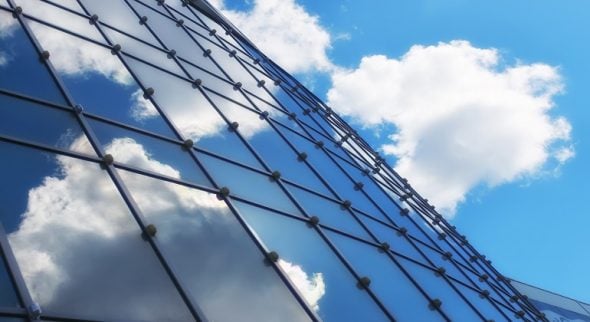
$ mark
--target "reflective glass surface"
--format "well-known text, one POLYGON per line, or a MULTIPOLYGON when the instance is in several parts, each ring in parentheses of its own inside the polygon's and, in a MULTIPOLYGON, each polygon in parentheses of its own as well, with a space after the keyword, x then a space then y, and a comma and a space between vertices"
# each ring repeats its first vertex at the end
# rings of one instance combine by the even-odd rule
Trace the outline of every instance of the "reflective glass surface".
POLYGON ((329 238, 335 243, 338 248, 350 261, 354 268, 358 271, 361 276, 366 276, 370 278, 371 282, 369 288, 373 290, 390 311, 394 318, 400 321, 444 321, 443 317, 437 312, 428 309, 428 301, 394 263, 388 256, 374 247, 334 232, 327 231, 329 238))
POLYGON ((14 286, 10 277, 7 269, 6 264, 2 258, 3 254, 2 250, 0 248, 0 307, 16 307, 20 306, 20 305, 14 286))
POLYGON ((269 250, 276 251, 280 257, 278 263, 312 308, 324 321, 352 322, 365 321, 388 321, 386 317, 366 293, 356 287, 356 281, 317 233, 305 223, 272 213, 262 209, 242 203, 236 201, 235 205, 248 224, 262 240, 269 250))
POLYGON ((57 103, 62 104, 66 104, 65 100, 53 79, 51 77, 47 68, 25 33, 20 26, 17 19, 13 18, 10 13, 0 10, 0 88, 21 93, 57 103), (33 78, 37 82, 30 82, 33 78))
POLYGON ((198 89, 192 88, 190 83, 176 77, 172 76, 140 62, 130 59, 131 66, 147 86, 153 86, 155 100, 184 137, 192 139, 197 146, 252 166, 260 166, 234 134, 226 129, 228 125, 200 92, 198 89))
POLYGON ((316 195, 302 189, 289 185, 289 190, 300 204, 306 211, 309 216, 316 216, 320 219, 320 223, 332 227, 339 229, 359 237, 369 240, 370 237, 350 212, 343 205, 316 195))
POLYGON ((402 265, 425 291, 431 298, 440 300, 442 304, 441 308, 452 320, 463 321, 480 321, 481 319, 473 309, 469 307, 465 301, 459 295, 441 276, 437 276, 434 271, 401 258, 397 259, 402 265))
POLYGON ((90 120, 89 123, 102 144, 105 151, 113 156, 115 161, 134 166, 145 170, 154 172, 177 179, 181 179, 187 181, 203 185, 210 186, 209 181, 186 149, 177 144, 172 143, 155 138, 98 121, 90 120))
POLYGON ((300 214, 295 206, 272 178, 261 174, 204 154, 200 154, 198 159, 202 161, 205 168, 211 175, 219 187, 228 187, 231 195, 237 196, 292 214, 300 214))
MULTIPOLYGON (((459 283, 454 283, 461 291, 477 308, 484 317, 489 320, 500 321, 511 321, 503 316, 497 308, 492 305, 491 300, 484 297, 479 293, 470 288, 464 286, 459 283)), ((513 314, 509 314, 508 317, 513 317, 513 314)))
POLYGON ((0 93, 0 135, 4 135, 35 142, 47 145, 89 154, 94 154, 91 146, 72 112, 65 111, 40 104, 6 95, 0 93))
POLYGON ((310 320, 276 273, 265 261, 264 256, 255 246, 226 205, 212 194, 134 174, 122 172, 122 177, 127 185, 149 223, 157 227, 156 239, 162 247, 167 260, 174 266, 184 286, 190 292, 209 320, 214 321, 305 321, 310 320))
POLYGON ((67 48, 62 49, 58 56, 52 60, 58 74, 74 99, 75 103, 81 105, 83 110, 91 113, 133 126, 149 130, 167 136, 174 136, 171 131, 151 102, 143 96, 143 92, 136 83, 117 56, 113 55, 110 50, 49 27, 43 25, 32 23, 36 34, 45 35, 39 39, 43 45, 58 43, 67 44, 67 48))
POLYGON ((191 319, 187 310, 149 245, 143 239, 140 229, 104 170, 99 165, 63 156, 49 154, 11 144, 0 142, 0 173, 5 183, 11 187, 10 192, 0 194, 0 202, 3 206, 0 219, 7 232, 9 241, 32 298, 42 306, 44 311, 80 315, 106 320, 186 321, 191 319))

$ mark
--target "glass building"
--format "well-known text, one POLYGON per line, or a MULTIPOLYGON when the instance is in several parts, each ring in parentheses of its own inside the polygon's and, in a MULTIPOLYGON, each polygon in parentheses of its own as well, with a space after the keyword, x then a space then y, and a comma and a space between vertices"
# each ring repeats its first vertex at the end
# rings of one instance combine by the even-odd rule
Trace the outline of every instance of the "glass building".
POLYGON ((480 253, 394 170, 345 122, 311 92, 272 61, 205 1, 91 0, 0 0, 0 321, 47 320, 53 321, 106 320, 135 321, 482 321, 545 320, 541 313, 480 253))

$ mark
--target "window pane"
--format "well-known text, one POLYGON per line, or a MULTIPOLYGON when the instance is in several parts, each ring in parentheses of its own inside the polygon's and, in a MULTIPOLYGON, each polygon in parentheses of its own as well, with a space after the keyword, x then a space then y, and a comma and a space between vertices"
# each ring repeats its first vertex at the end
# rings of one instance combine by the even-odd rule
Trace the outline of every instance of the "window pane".
POLYGON ((265 263, 263 254, 256 247, 224 202, 220 201, 212 194, 134 174, 122 172, 122 176, 146 218, 151 223, 157 226, 156 239, 161 243, 165 256, 175 268, 182 282, 209 319, 215 321, 305 321, 309 320, 305 312, 273 269, 265 263))
POLYGON ((116 162, 120 162, 175 178, 184 180, 203 185, 210 186, 209 180, 206 177, 190 154, 179 145, 165 141, 98 121, 90 120, 89 123, 103 146, 106 152, 112 154, 116 162))
MULTIPOLYGON (((55 6, 51 4, 42 1, 28 0, 15 0, 16 5, 22 7, 24 13, 40 19, 67 30, 71 30, 86 37, 100 42, 104 42, 102 37, 98 31, 84 18, 55 6)), ((35 35, 42 44, 47 44, 49 47, 43 46, 43 48, 55 53, 66 54, 66 49, 72 49, 71 44, 64 42, 60 42, 52 43, 51 37, 31 26, 35 35)))
MULTIPOLYGON (((479 293, 470 288, 464 286, 459 283, 454 283, 461 291, 474 305, 486 319, 490 320, 499 321, 510 321, 501 314, 499 310, 494 307, 488 299, 481 297, 479 293)), ((508 316, 512 317, 515 315, 510 313, 508 316)))
POLYGON ((38 24, 32 23, 39 32, 45 35, 46 40, 41 40, 43 45, 45 41, 52 41, 68 43, 73 48, 69 48, 67 54, 60 55, 61 59, 54 64, 59 75, 73 97, 76 104, 80 104, 85 111, 137 127, 149 130, 167 136, 174 136, 151 102, 143 97, 143 92, 135 82, 120 60, 107 49, 57 30, 38 24))
POLYGON ((99 20, 141 39, 154 44, 157 43, 153 36, 149 33, 148 29, 138 23, 139 18, 135 15, 124 1, 101 1, 83 0, 82 2, 85 8, 89 11, 90 15, 97 14, 99 18, 99 20))
POLYGON ((0 251, 0 307, 21 307, 20 302, 16 294, 15 288, 9 275, 5 261, 3 259, 3 253, 1 248, 0 251))
POLYGON ((64 110, 60 110, 21 99, 6 95, 0 94, 0 135, 5 135, 14 137, 20 139, 27 140, 61 148, 89 154, 94 154, 91 146, 73 114, 64 110))
POLYGON ((206 99, 197 89, 193 89, 190 83, 170 75, 130 58, 130 64, 133 69, 147 86, 153 86, 155 91, 154 98, 177 128, 185 138, 191 138, 197 146, 237 161, 256 167, 261 167, 253 156, 232 132, 228 131, 227 125, 206 99))
POLYGON ((104 170, 97 164, 62 156, 58 156, 6 143, 0 143, 0 174, 5 184, 11 187, 10 192, 0 194, 0 202, 3 206, 0 219, 8 234, 8 238, 28 288, 34 299, 47 312, 75 314, 102 320, 188 321, 191 317, 148 243, 143 239, 140 229, 104 170))
POLYGON ((65 100, 57 86, 43 62, 39 59, 39 55, 20 26, 17 19, 15 19, 7 12, 0 10, 0 88, 18 92, 61 104, 66 104, 65 100), (35 82, 30 81, 34 78, 35 82))
POLYGON ((349 233, 362 238, 370 239, 369 235, 365 231, 347 209, 340 204, 334 202, 293 186, 289 185, 289 190, 310 216, 316 216, 320 219, 320 223, 349 233))
POLYGON ((235 195, 269 207, 277 209, 281 211, 293 214, 300 214, 295 206, 287 196, 281 189, 277 183, 272 181, 271 178, 258 173, 204 154, 200 154, 199 158, 210 174, 220 187, 225 186, 229 188, 231 195, 235 195))
POLYGON ((426 263, 422 256, 412 245, 404 235, 393 229, 376 221, 366 217, 361 217, 363 221, 370 231, 382 242, 387 242, 390 246, 392 251, 396 252, 420 262, 426 263))
POLYGON ((315 231, 302 222, 295 220, 239 202, 234 202, 239 212, 271 251, 275 251, 280 255, 279 264, 283 270, 317 314, 325 321, 346 322, 370 321, 375 322, 388 320, 376 304, 365 292, 357 288, 355 279, 315 231))
POLYGON ((479 321, 482 319, 467 304, 449 284, 441 277, 436 275, 434 271, 406 260, 398 257, 398 260, 402 265, 426 292, 432 299, 439 299, 442 303, 441 309, 453 320, 462 321, 479 321))
POLYGON ((370 278, 371 282, 369 287, 375 292, 378 297, 390 311, 394 317, 400 321, 444 321, 443 317, 437 312, 428 309, 428 301, 394 263, 393 261, 375 247, 366 244, 336 233, 328 231, 327 234, 340 250, 357 270, 361 276, 366 276, 370 278))

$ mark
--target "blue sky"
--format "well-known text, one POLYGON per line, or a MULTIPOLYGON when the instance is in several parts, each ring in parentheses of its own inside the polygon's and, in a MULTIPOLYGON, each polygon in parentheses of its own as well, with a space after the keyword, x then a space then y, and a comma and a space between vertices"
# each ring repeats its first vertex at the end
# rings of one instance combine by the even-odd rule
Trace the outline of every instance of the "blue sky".
MULTIPOLYGON (((372 144, 387 154, 389 161, 425 191, 430 200, 439 201, 446 214, 481 252, 487 255, 501 272, 516 279, 590 303, 590 233, 590 206, 586 199, 590 187, 589 156, 590 118, 587 87, 590 82, 590 65, 587 58, 590 51, 590 3, 582 1, 391 1, 381 0, 363 1, 259 0, 255 1, 225 0, 223 12, 265 51, 265 47, 286 48, 268 54, 299 77, 359 129, 372 144), (358 97, 375 96, 376 100, 398 105, 395 113, 371 120, 327 93, 331 90, 347 101, 360 102, 358 97), (408 110, 417 96, 422 115, 429 115, 423 127, 439 129, 443 135, 429 145, 428 131, 416 130, 411 122, 398 118, 396 113, 413 116, 408 110), (468 134, 479 127, 483 133, 481 146, 469 140, 454 153, 450 153, 446 133, 468 134), (347 95, 347 85, 359 83, 376 70, 389 71, 399 77, 381 74, 383 86, 358 87, 358 95, 347 95), (407 94, 391 97, 386 94, 389 85, 399 87, 407 94), (450 174, 429 167, 452 167, 456 158, 461 160, 450 174), (252 25, 250 18, 262 18, 280 4, 281 9, 252 25), (391 141, 391 135, 401 130, 412 134, 391 141), (443 185, 457 186, 454 194, 447 196, 443 185), (437 90, 456 93, 452 97, 433 95, 437 90), (423 66, 441 71, 427 72, 417 70, 417 66, 423 66), (299 37, 308 40, 302 44, 290 44, 299 37), (473 67, 473 74, 461 68, 462 64, 473 67), (432 188, 427 182, 437 182, 441 188, 432 188), (418 145, 404 150, 402 143, 418 145), (307 65, 298 64, 297 57, 307 61, 307 65), (459 56, 455 64, 443 65, 459 56), (285 26, 272 20, 289 21, 285 26), (462 96, 469 96, 469 101, 461 102, 462 96), (447 123, 449 116, 458 123, 447 123), (471 130, 461 128, 469 122, 471 130), (449 124, 459 124, 450 130, 449 124), (534 109, 530 114, 520 112, 534 109)), ((387 114, 389 106, 371 112, 387 114)))

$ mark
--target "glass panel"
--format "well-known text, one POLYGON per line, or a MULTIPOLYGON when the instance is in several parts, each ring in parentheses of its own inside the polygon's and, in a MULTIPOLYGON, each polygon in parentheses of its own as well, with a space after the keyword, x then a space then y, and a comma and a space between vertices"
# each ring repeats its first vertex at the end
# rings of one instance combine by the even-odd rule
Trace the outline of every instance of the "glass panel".
POLYGON ((300 214, 295 206, 279 186, 276 182, 272 182, 271 178, 236 165, 229 163, 208 155, 200 154, 199 158, 212 177, 220 187, 225 186, 229 188, 231 194, 253 201, 278 210, 292 214, 300 214))
POLYGON ((141 39, 156 45, 156 39, 149 33, 148 29, 138 23, 138 18, 124 1, 94 1, 82 0, 83 4, 90 14, 97 14, 100 21, 110 25, 141 39))
POLYGON ((179 145, 157 139, 132 131, 127 130, 98 121, 88 120, 91 126, 106 152, 112 154, 115 161, 130 165, 178 179, 188 181, 207 186, 211 185, 209 181, 188 152, 179 145))
MULTIPOLYGON (((575 301, 569 298, 564 297, 557 294, 546 291, 539 288, 515 281, 512 281, 512 285, 519 291, 524 295, 527 295, 530 299, 534 300, 534 304, 540 309, 543 310, 547 305, 564 309, 573 312, 581 314, 586 314, 586 311, 575 301)), ((548 309, 552 309, 550 306, 548 309)))
POLYGON ((278 263, 316 313, 325 321, 349 321, 353 322, 364 321, 383 321, 387 320, 385 316, 367 294, 356 287, 356 281, 316 232, 304 223, 255 207, 239 202, 234 202, 235 206, 248 224, 264 242, 270 250, 274 250, 279 254, 280 258, 278 263))
POLYGON ((191 317, 150 246, 142 237, 141 231, 105 171, 97 164, 62 156, 58 156, 10 144, 0 143, 0 174, 6 184, 11 187, 8 192, 0 194, 0 204, 3 205, 0 220, 7 231, 9 240, 26 283, 33 297, 46 311, 86 316, 93 319, 108 320, 189 321, 191 317))
MULTIPOLYGON (((16 5, 23 7, 23 13, 30 15, 67 30, 74 31, 79 34, 88 38, 104 43, 103 39, 99 32, 90 24, 88 20, 84 18, 45 2, 32 0, 15 0, 16 5)), ((43 47, 53 53, 63 53, 73 48, 70 43, 56 40, 31 26, 32 29, 39 41, 48 45, 43 47)))
MULTIPOLYGON (((218 75, 223 75, 219 69, 213 63, 210 59, 202 55, 203 51, 188 35, 184 30, 176 26, 176 22, 142 5, 133 5, 140 15, 148 17, 147 25, 154 31, 167 48, 175 50, 178 56, 190 61, 196 65, 218 75)), ((198 78, 198 75, 193 75, 193 77, 198 78)))
POLYGON ((331 159, 327 156, 325 152, 315 146, 307 140, 289 131, 283 131, 288 139, 301 151, 305 151, 309 156, 308 161, 322 176, 334 190, 338 193, 341 198, 351 200, 352 206, 360 210, 378 218, 385 219, 379 210, 359 191, 354 190, 355 183, 342 172, 331 159))
POLYGON ((19 25, 18 20, 13 18, 11 14, 0 10, 0 88, 23 93, 27 95, 38 97, 42 99, 66 105, 66 102, 60 91, 43 62, 39 59, 39 55, 24 32, 19 25), (35 82, 30 81, 34 78, 35 82))
POLYGON ((80 13, 84 13, 83 11, 76 1, 66 0, 50 0, 53 2, 57 4, 72 10, 76 11, 80 13))
MULTIPOLYGON (((459 280, 468 285, 473 285, 473 283, 468 280, 459 270, 453 263, 443 260, 443 256, 440 252, 435 251, 429 247, 419 247, 431 261, 438 267, 443 267, 448 275, 454 278, 459 280)), ((450 253, 456 256, 454 252, 450 253)))
POLYGON ((6 267, 6 264, 3 258, 3 253, 1 248, 0 251, 0 307, 21 307, 20 302, 18 298, 13 284, 6 267))
POLYGON ((398 257, 398 260, 402 265, 431 298, 435 299, 439 299, 442 303, 441 309, 453 320, 460 321, 480 321, 481 319, 476 313, 458 294, 455 290, 451 288, 444 278, 436 275, 434 271, 406 260, 402 258, 398 257))
POLYGON ((371 238, 346 208, 339 204, 306 191, 291 185, 288 185, 289 190, 302 207, 306 210, 307 214, 311 216, 316 216, 320 219, 320 223, 334 228, 339 229, 359 237, 371 240, 371 238))
POLYGON ((428 309, 428 301, 395 264, 391 259, 374 247, 331 231, 326 231, 327 235, 350 262, 360 275, 369 277, 371 281, 370 288, 389 310, 392 315, 399 321, 444 321, 444 318, 437 312, 428 309))
MULTIPOLYGON (((493 306, 489 299, 487 299, 484 297, 480 296, 480 294, 472 289, 464 286, 459 283, 455 283, 455 284, 465 296, 469 299, 485 318, 489 320, 500 321, 511 321, 503 316, 498 309, 493 306)), ((509 317, 513 317, 515 315, 510 313, 509 317)))
POLYGON ((164 50, 157 49, 153 47, 115 31, 107 28, 103 29, 114 44, 120 44, 123 52, 134 56, 178 75, 184 76, 184 72, 180 69, 174 60, 168 58, 167 54, 164 50))
POLYGON ((387 242, 390 246, 392 251, 396 252, 420 262, 426 263, 424 259, 420 253, 416 250, 404 235, 400 234, 395 230, 369 218, 365 217, 361 217, 363 221, 369 230, 382 242, 387 242))
POLYGON ((14 137, 20 139, 27 140, 61 148, 89 154, 95 153, 73 114, 69 112, 41 105, 25 100, 6 95, 0 94, 0 135, 5 135, 14 137))
POLYGON ((259 163, 239 140, 236 135, 228 130, 227 124, 219 115, 198 89, 193 89, 188 82, 155 69, 130 58, 130 64, 132 68, 144 82, 155 89, 154 99, 160 106, 184 137, 193 139, 196 145, 212 152, 254 167, 260 167, 259 163))
POLYGON ((67 61, 61 61, 55 64, 57 72, 72 95, 77 104, 82 105, 84 109, 92 113, 110 118, 114 120, 169 136, 174 136, 150 101, 145 99, 142 92, 120 60, 107 49, 86 41, 47 27, 32 23, 41 32, 46 35, 48 39, 57 39, 71 44, 71 47, 66 55, 59 55, 67 61))
POLYGON ((120 172, 147 221, 157 226, 156 238, 162 246, 165 255, 173 266, 185 286, 208 318, 213 321, 309 321, 305 312, 273 269, 265 263, 264 256, 256 247, 224 202, 217 200, 216 195, 126 172, 120 172))
POLYGON ((330 193, 324 185, 304 162, 298 160, 296 152, 289 148, 286 142, 276 133, 274 129, 270 129, 265 131, 261 131, 249 138, 249 141, 259 154, 264 161, 274 170, 280 171, 283 177, 294 182, 302 185, 310 189, 323 194, 330 195, 330 193))

